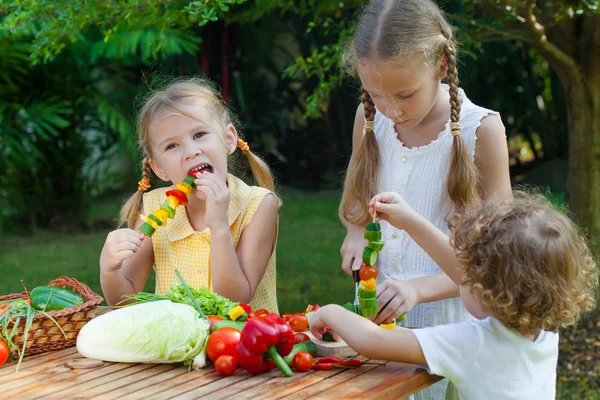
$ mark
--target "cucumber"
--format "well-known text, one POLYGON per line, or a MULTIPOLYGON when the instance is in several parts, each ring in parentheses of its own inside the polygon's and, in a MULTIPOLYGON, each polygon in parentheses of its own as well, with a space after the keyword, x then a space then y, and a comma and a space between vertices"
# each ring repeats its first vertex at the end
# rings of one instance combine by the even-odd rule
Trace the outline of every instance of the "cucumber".
POLYGON ((183 183, 187 183, 189 185, 193 188, 196 186, 194 182, 196 178, 188 175, 183 181, 183 183))
POLYGON ((377 299, 375 298, 360 298, 359 300, 361 307, 364 313, 365 308, 369 309, 373 308, 377 309, 378 307, 377 299))
POLYGON ((380 224, 378 223, 370 223, 366 225, 366 230, 369 231, 380 231, 381 229, 380 224))
POLYGON ((78 294, 68 289, 54 286, 40 286, 33 289, 30 293, 30 297, 33 307, 39 310, 46 311, 55 311, 73 307, 84 303, 84 299, 78 294))
POLYGON ((378 252, 373 250, 366 247, 363 251, 362 259, 363 263, 368 265, 370 266, 374 266, 377 260, 378 254, 378 252))
POLYGON ((171 208, 167 199, 161 206, 160 208, 168 212, 169 215, 167 216, 171 219, 173 219, 175 215, 175 209, 171 208))
POLYGON ((375 251, 380 251, 382 250, 384 246, 384 242, 382 241, 369 241, 367 247, 375 251))
POLYGON ((292 365, 293 357, 299 352, 304 351, 310 353, 313 357, 316 356, 317 351, 317 347, 313 342, 309 340, 295 344, 292 350, 288 355, 283 358, 287 365, 291 367, 292 365))
POLYGON ((363 299, 371 298, 375 298, 376 296, 376 290, 370 290, 366 289, 361 286, 359 289, 358 294, 359 298, 365 298, 363 299))
POLYGON ((161 220, 159 218, 152 214, 150 214, 146 217, 148 218, 155 222, 158 226, 162 226, 163 224, 161 220))
POLYGON ((225 327, 230 327, 235 329, 241 332, 244 327, 246 324, 246 322, 239 321, 223 320, 215 323, 213 326, 212 332, 225 327))
POLYGON ((331 331, 327 331, 323 333, 322 340, 324 341, 333 342, 335 341, 333 337, 333 335, 331 331))
POLYGON ((382 235, 381 231, 374 231, 366 230, 364 234, 364 238, 369 241, 372 242, 376 242, 381 241, 382 237, 382 235))
MULTIPOLYGON (((342 307, 353 313, 355 312, 355 309, 353 303, 347 302, 342 306, 342 307)), ((356 313, 360 315, 361 313, 361 309, 360 305, 357 305, 357 309, 356 313)))
POLYGON ((145 234, 149 237, 151 237, 155 231, 155 229, 146 222, 145 222, 140 226, 139 231, 145 234))
POLYGON ((362 316, 366 318, 374 317, 377 315, 378 311, 378 309, 376 308, 362 308, 362 316))

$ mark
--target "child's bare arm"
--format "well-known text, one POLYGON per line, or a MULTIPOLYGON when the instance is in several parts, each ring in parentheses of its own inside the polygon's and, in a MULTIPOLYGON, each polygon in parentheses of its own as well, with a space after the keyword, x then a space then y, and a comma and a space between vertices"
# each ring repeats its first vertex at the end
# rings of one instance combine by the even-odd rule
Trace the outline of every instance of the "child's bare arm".
POLYGON ((328 305, 319 309, 311 318, 310 325, 311 332, 318 338, 322 338, 322 333, 325 327, 331 328, 335 335, 343 339, 349 346, 362 355, 368 358, 403 362, 417 364, 426 365, 425 357, 416 336, 409 330, 402 329, 396 330, 390 330, 382 328, 367 319, 353 313, 337 305, 328 305))
POLYGON ((405 230, 418 245, 425 250, 428 254, 452 280, 456 285, 460 285, 460 272, 458 262, 453 248, 448 237, 441 231, 425 218, 413 210, 399 194, 394 192, 389 192, 376 195, 370 202, 370 213, 373 214, 376 210, 378 218, 385 220, 399 229, 405 230))
POLYGON ((251 301, 268 265, 268 261, 272 253, 275 240, 277 225, 278 201, 274 195, 267 195, 264 199, 254 215, 251 221, 242 234, 236 250, 233 246, 229 229, 225 232, 210 232, 213 242, 211 246, 212 262, 212 279, 213 289, 218 293, 235 301, 244 302, 251 301))

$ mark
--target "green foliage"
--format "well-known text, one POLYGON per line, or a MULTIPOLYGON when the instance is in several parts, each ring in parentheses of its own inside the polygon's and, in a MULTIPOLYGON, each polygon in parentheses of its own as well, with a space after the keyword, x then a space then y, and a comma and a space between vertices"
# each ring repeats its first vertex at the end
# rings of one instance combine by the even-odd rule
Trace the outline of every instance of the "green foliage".
MULTIPOLYGON (((67 47, 85 41, 85 34, 93 29, 101 33, 105 43, 114 37, 117 41, 125 41, 131 44, 118 48, 111 48, 117 56, 136 48, 139 44, 144 60, 166 55, 160 52, 166 48, 172 48, 166 52, 171 53, 174 45, 185 43, 188 51, 198 42, 191 41, 183 41, 181 36, 176 44, 172 42, 172 31, 182 27, 186 29, 196 25, 202 26, 211 21, 215 21, 225 13, 230 11, 230 6, 243 4, 247 0, 213 0, 193 1, 184 6, 184 2, 167 0, 76 1, 66 0, 8 1, 0 0, 0 9, 5 12, 6 16, 0 25, 0 30, 5 30, 15 35, 33 35, 31 58, 34 63, 51 61, 67 47), (143 37, 150 34, 151 29, 158 35, 158 39, 143 37)), ((109 50, 99 46, 96 52, 103 53, 109 50)), ((179 35, 183 35, 187 32, 179 31, 179 35)), ((187 50, 181 47, 180 51, 187 50)))

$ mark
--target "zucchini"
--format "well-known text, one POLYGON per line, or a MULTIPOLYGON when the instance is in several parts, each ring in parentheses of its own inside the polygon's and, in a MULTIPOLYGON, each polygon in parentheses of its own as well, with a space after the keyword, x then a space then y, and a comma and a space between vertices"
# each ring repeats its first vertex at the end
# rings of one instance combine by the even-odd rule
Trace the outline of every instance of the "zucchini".
POLYGON ((380 251, 382 250, 384 246, 384 242, 382 241, 369 241, 367 247, 375 251, 380 251))
POLYGON ((192 176, 188 175, 183 181, 183 183, 185 183, 189 185, 193 188, 196 186, 194 181, 195 181, 196 178, 192 176))
POLYGON ((39 310, 48 312, 49 311, 56 311, 77 306, 84 303, 84 299, 78 294, 68 289, 54 286, 40 286, 33 289, 30 293, 30 297, 33 307, 39 310))
POLYGON ((316 356, 317 351, 317 347, 311 340, 306 341, 295 344, 292 350, 288 355, 283 358, 287 365, 291 367, 294 356, 299 352, 304 351, 310 353, 313 357, 316 356))
POLYGON ((371 249, 367 247, 365 247, 363 251, 362 259, 363 263, 368 265, 370 266, 374 266, 377 260, 378 256, 378 252, 371 249))
POLYGON ((212 332, 225 327, 230 327, 235 329, 241 332, 244 327, 246 324, 246 322, 239 321, 223 320, 215 323, 213 326, 212 332))

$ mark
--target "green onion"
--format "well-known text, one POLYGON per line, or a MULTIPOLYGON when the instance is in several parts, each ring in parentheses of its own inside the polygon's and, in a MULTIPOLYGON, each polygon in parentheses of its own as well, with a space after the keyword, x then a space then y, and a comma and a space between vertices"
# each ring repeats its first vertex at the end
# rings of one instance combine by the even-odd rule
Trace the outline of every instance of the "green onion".
POLYGON ((29 333, 34 318, 38 313, 44 315, 55 324, 66 338, 66 334, 56 320, 47 313, 36 309, 30 305, 26 299, 18 299, 0 302, 0 304, 8 304, 8 307, 0 311, 0 339, 4 340, 11 351, 16 350, 19 354, 19 360, 15 372, 17 372, 24 356, 29 333), (25 318, 25 322, 23 342, 23 346, 20 350, 12 340, 16 333, 19 325, 23 318, 25 318), (13 328, 9 331, 9 325, 13 323, 13 328))

